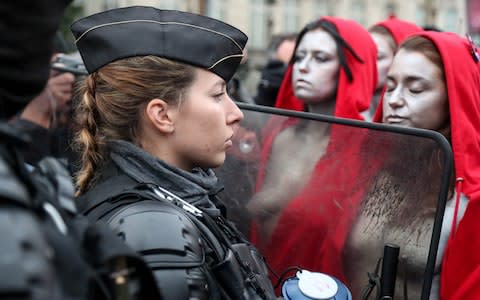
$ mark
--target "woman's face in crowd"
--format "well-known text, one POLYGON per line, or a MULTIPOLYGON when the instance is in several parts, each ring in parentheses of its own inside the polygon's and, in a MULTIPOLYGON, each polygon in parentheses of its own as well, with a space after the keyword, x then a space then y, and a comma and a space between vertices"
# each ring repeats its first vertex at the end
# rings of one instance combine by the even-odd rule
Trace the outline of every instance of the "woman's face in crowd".
POLYGON ((173 142, 174 144, 173 154, 177 156, 175 160, 180 167, 186 170, 190 170, 195 167, 212 168, 220 166, 224 163, 226 150, 232 146, 232 137, 234 130, 234 126, 243 119, 243 113, 227 94, 225 81, 217 75, 211 72, 201 69, 197 69, 196 79, 187 91, 182 103, 178 110, 178 115, 176 119, 173 142))
POLYGON ((449 115, 447 92, 443 77, 443 73, 441 69, 420 52, 400 49, 395 56, 387 77, 387 89, 384 96, 383 103, 383 122, 385 123, 425 129, 438 130, 444 127, 449 115))
POLYGON ((288 64, 293 54, 295 46, 295 40, 287 40, 289 39, 285 40, 281 43, 276 51, 276 58, 286 64, 288 64))
POLYGON ((388 37, 383 34, 378 33, 374 32, 371 35, 377 47, 377 66, 378 76, 377 89, 380 89, 384 87, 386 83, 387 74, 393 60, 394 54, 394 50, 392 47, 391 42, 388 37))
POLYGON ((292 75, 292 84, 295 96, 308 104, 326 101, 334 99, 336 95, 338 75, 340 66, 337 50, 337 45, 332 36, 322 29, 316 29, 306 33, 301 40, 295 53, 292 75))

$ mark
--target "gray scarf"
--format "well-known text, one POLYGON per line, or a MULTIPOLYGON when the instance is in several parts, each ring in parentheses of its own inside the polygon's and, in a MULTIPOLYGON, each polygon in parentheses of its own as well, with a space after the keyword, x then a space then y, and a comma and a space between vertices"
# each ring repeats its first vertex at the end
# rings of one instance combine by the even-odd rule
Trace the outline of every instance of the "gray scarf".
POLYGON ((110 146, 111 152, 110 156, 114 163, 125 173, 140 183, 152 183, 166 189, 186 201, 209 212, 212 215, 218 215, 219 211, 212 202, 209 196, 213 196, 223 189, 212 169, 205 170, 198 168, 188 172, 168 164, 155 157, 132 143, 125 141, 118 140, 111 142, 110 146))

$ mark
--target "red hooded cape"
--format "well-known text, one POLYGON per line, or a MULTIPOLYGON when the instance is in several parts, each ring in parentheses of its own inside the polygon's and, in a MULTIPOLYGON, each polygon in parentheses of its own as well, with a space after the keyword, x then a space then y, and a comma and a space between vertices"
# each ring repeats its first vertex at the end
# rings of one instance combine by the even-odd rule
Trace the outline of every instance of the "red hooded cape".
MULTIPOLYGON (((454 161, 457 193, 463 193, 470 200, 465 213, 457 228, 453 228, 450 237, 443 259, 443 263, 441 271, 441 285, 440 289, 441 299, 478 299, 480 295, 480 233, 480 170, 480 122, 480 65, 474 58, 471 45, 466 39, 452 33, 440 32, 422 32, 415 35, 422 36, 432 41, 437 48, 442 58, 448 94, 451 125, 451 139, 454 161)), ((382 105, 379 105, 375 118, 377 122, 382 120, 382 105)))
MULTIPOLYGON (((339 34, 351 47, 363 61, 363 63, 358 61, 349 51, 344 51, 348 65, 353 75, 353 81, 349 82, 345 72, 342 68, 339 73, 337 94, 335 116, 340 117, 364 120, 360 113, 368 108, 376 85, 377 79, 376 59, 377 53, 376 46, 369 33, 360 25, 354 21, 333 17, 323 17, 322 19, 334 24, 339 34)), ((277 96, 275 107, 300 111, 304 111, 304 103, 294 96, 291 79, 292 75, 292 64, 290 64, 285 74, 277 96)))
MULTIPOLYGON (((368 183, 357 180, 358 174, 364 174, 363 178, 374 177, 366 175, 375 169, 371 166, 365 166, 359 158, 359 153, 363 140, 363 134, 354 134, 346 127, 339 125, 331 125, 330 139, 325 153, 315 166, 310 177, 300 192, 284 207, 276 227, 268 241, 259 240, 254 222, 251 239, 262 251, 273 270, 279 273, 292 266, 299 266, 305 269, 322 272, 335 276, 345 282, 342 263, 342 250, 368 183)), ((376 47, 368 32, 355 22, 331 17, 324 18, 334 24, 342 37, 346 40, 362 59, 363 63, 357 61, 350 53, 346 53, 348 63, 352 71, 353 81, 349 82, 344 71, 340 71, 335 112, 335 116, 354 119, 361 119, 360 110, 367 108, 376 86, 376 47)), ((257 182, 257 190, 262 186, 271 149, 277 135, 285 128, 296 124, 297 120, 273 117, 266 127, 268 135, 264 137, 261 160, 257 182)), ((293 94, 291 83, 291 65, 285 76, 277 98, 279 107, 303 110, 303 107, 288 106, 301 103, 293 94)))
POLYGON ((407 21, 401 20, 395 17, 390 17, 389 19, 376 23, 371 27, 379 26, 383 27, 388 30, 396 43, 397 46, 401 44, 406 38, 412 34, 422 31, 424 30, 415 24, 407 21))

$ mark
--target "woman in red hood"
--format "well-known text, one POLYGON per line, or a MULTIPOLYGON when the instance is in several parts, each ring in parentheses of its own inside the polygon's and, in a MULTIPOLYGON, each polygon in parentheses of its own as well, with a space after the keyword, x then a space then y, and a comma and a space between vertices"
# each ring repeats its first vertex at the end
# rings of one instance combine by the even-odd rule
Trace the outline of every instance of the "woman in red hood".
POLYGON ((413 23, 396 18, 392 16, 390 18, 377 23, 370 27, 368 31, 369 31, 377 47, 377 64, 378 80, 374 96, 371 102, 370 107, 364 115, 366 120, 371 120, 374 114, 386 83, 386 77, 394 56, 398 47, 405 38, 412 34, 422 31, 422 28, 413 23))
MULTIPOLYGON (((363 195, 362 188, 366 183, 359 180, 351 180, 366 170, 357 156, 362 140, 360 135, 353 135, 341 125, 312 121, 299 121, 293 118, 273 117, 266 126, 257 183, 257 192, 248 204, 248 208, 254 220, 251 240, 260 247, 274 271, 280 273, 292 266, 328 273, 344 281, 341 253, 351 224, 363 195)), ((293 58, 289 65, 277 98, 277 107, 299 110, 345 118, 363 120, 360 111, 367 109, 376 85, 376 47, 368 32, 354 21, 331 17, 324 17, 305 26, 298 36, 293 58)))
POLYGON ((480 246, 480 224, 477 219, 480 214, 480 134, 478 130, 480 123, 480 76, 479 55, 475 46, 466 39, 452 33, 436 32, 420 32, 407 39, 400 47, 395 56, 387 77, 387 85, 384 97, 375 116, 375 121, 396 125, 434 130, 443 134, 449 141, 452 147, 454 159, 454 173, 443 221, 439 248, 437 254, 436 272, 440 274, 440 291, 438 291, 438 279, 433 281, 431 299, 478 299, 480 292, 480 257, 478 253, 480 246))
MULTIPOLYGON (((299 47, 302 41, 308 37, 322 32, 327 35, 326 39, 334 42, 330 54, 335 60, 337 73, 334 79, 335 87, 330 95, 330 111, 319 112, 339 117, 364 120, 360 113, 368 108, 377 80, 376 59, 377 55, 376 46, 366 30, 355 21, 333 17, 324 17, 318 20, 306 25, 299 34, 293 57, 285 75, 277 97, 275 107, 300 111, 311 111, 312 107, 306 98, 299 94, 300 89, 297 85, 305 85, 309 83, 295 77, 295 73, 303 73, 299 60, 303 59, 303 53, 299 47)), ((315 87, 322 90, 322 81, 310 82, 315 87)), ((320 57, 316 58, 321 61, 327 59, 326 49, 320 57)), ((318 44, 321 45, 322 41, 317 39, 318 44)))

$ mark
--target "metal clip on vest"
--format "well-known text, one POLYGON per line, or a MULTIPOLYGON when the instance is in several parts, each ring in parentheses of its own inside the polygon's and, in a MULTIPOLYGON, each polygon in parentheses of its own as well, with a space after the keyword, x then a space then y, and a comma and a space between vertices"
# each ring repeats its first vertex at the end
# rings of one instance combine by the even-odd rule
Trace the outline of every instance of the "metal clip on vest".
POLYGON ((164 199, 170 202, 188 212, 198 217, 202 217, 203 216, 203 212, 202 211, 191 204, 180 198, 174 194, 163 188, 158 186, 156 186, 152 188, 152 189, 154 193, 163 199, 164 199))

